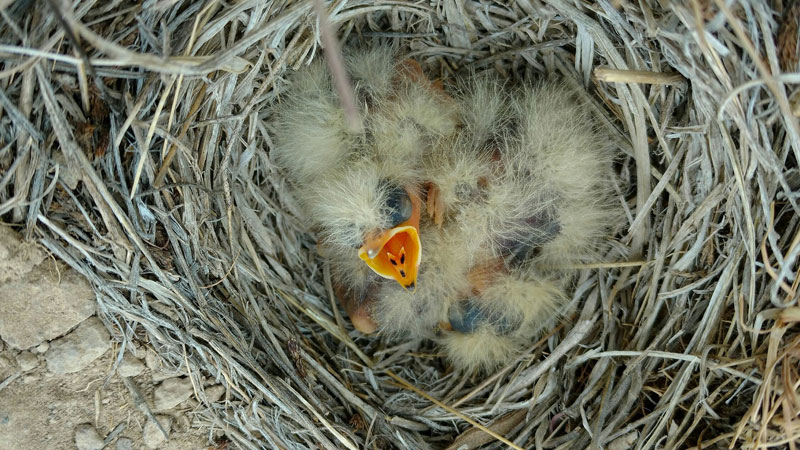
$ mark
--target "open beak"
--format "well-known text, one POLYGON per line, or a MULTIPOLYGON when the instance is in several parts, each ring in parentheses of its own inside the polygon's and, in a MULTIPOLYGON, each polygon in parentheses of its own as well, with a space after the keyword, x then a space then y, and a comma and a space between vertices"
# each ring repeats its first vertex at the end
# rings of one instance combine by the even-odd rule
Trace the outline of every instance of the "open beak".
POLYGON ((359 257, 376 273, 384 278, 393 279, 406 289, 415 287, 418 272, 421 260, 421 244, 419 236, 419 224, 421 203, 417 195, 411 194, 412 213, 409 219, 388 230, 368 236, 364 244, 358 251, 359 257))

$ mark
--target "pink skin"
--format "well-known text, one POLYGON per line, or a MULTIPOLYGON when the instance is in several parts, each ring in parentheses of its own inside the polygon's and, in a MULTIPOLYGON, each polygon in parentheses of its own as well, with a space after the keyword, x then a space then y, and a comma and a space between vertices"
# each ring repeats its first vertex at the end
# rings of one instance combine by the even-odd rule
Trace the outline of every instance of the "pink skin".
POLYGON ((369 296, 363 300, 358 299, 352 291, 348 291, 344 286, 334 283, 334 290, 336 296, 348 315, 355 329, 365 334, 369 334, 374 333, 377 329, 378 325, 372 318, 369 311, 374 303, 374 298, 369 296))

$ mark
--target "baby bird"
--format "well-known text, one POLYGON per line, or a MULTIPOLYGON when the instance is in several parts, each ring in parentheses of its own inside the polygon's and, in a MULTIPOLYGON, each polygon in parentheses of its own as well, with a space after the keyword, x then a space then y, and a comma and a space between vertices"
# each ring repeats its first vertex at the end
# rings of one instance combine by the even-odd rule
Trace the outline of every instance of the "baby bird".
POLYGON ((576 93, 556 82, 543 82, 533 86, 509 87, 494 77, 474 74, 447 87, 426 79, 418 63, 398 61, 391 50, 375 49, 353 53, 345 58, 365 125, 359 133, 348 131, 326 68, 319 63, 297 74, 278 115, 274 159, 287 170, 295 193, 320 237, 319 252, 330 261, 335 290, 356 328, 366 333, 379 329, 388 334, 436 339, 457 368, 489 370, 509 360, 557 320, 576 263, 592 261, 617 213, 612 202, 611 140, 597 127, 576 93))
POLYGON ((272 153, 276 162, 287 170, 296 196, 306 213, 307 218, 320 237, 319 251, 329 260, 335 289, 357 329, 366 332, 374 331, 376 326, 367 308, 374 296, 374 287, 381 278, 393 280, 404 289, 414 289, 422 255, 419 233, 422 204, 422 167, 416 163, 442 139, 453 134, 457 126, 454 108, 440 87, 425 78, 419 65, 410 61, 397 61, 391 49, 376 49, 345 55, 345 62, 364 121, 364 128, 356 133, 348 128, 325 63, 319 61, 297 74, 276 118, 276 146, 272 153))

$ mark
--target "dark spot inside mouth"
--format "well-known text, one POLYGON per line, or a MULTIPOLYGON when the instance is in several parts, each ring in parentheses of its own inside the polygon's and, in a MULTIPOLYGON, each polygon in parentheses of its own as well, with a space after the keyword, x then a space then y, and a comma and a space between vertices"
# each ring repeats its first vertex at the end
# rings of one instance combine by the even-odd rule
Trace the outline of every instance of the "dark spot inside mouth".
POLYGON ((410 289, 415 287, 415 282, 411 282, 411 283, 405 286, 406 288, 410 289))
MULTIPOLYGON (((396 266, 397 264, 397 263, 394 259, 390 259, 390 262, 391 264, 396 266)), ((402 263, 402 260, 401 261, 402 263)))
POLYGON ((406 275, 404 270, 400 270, 400 274, 403 279, 404 277, 405 279, 406 275))
POLYGON ((403 253, 400 258, 400 262, 402 265, 405 261, 405 256, 403 253))

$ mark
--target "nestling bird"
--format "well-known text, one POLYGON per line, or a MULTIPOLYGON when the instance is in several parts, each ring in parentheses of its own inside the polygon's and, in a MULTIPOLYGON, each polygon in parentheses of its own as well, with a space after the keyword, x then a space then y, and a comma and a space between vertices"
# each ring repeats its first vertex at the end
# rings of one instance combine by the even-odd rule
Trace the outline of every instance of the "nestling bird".
POLYGON ((344 57, 365 127, 357 132, 349 131, 326 67, 320 61, 296 74, 282 104, 276 107, 274 160, 287 171, 295 195, 319 238, 318 250, 330 263, 334 289, 357 330, 437 339, 457 368, 488 369, 506 362, 557 320, 576 263, 593 260, 617 214, 612 201, 611 140, 598 128, 575 92, 554 81, 511 88, 494 76, 472 74, 448 86, 427 79, 418 63, 398 58, 393 50, 381 48, 352 52, 344 57))

